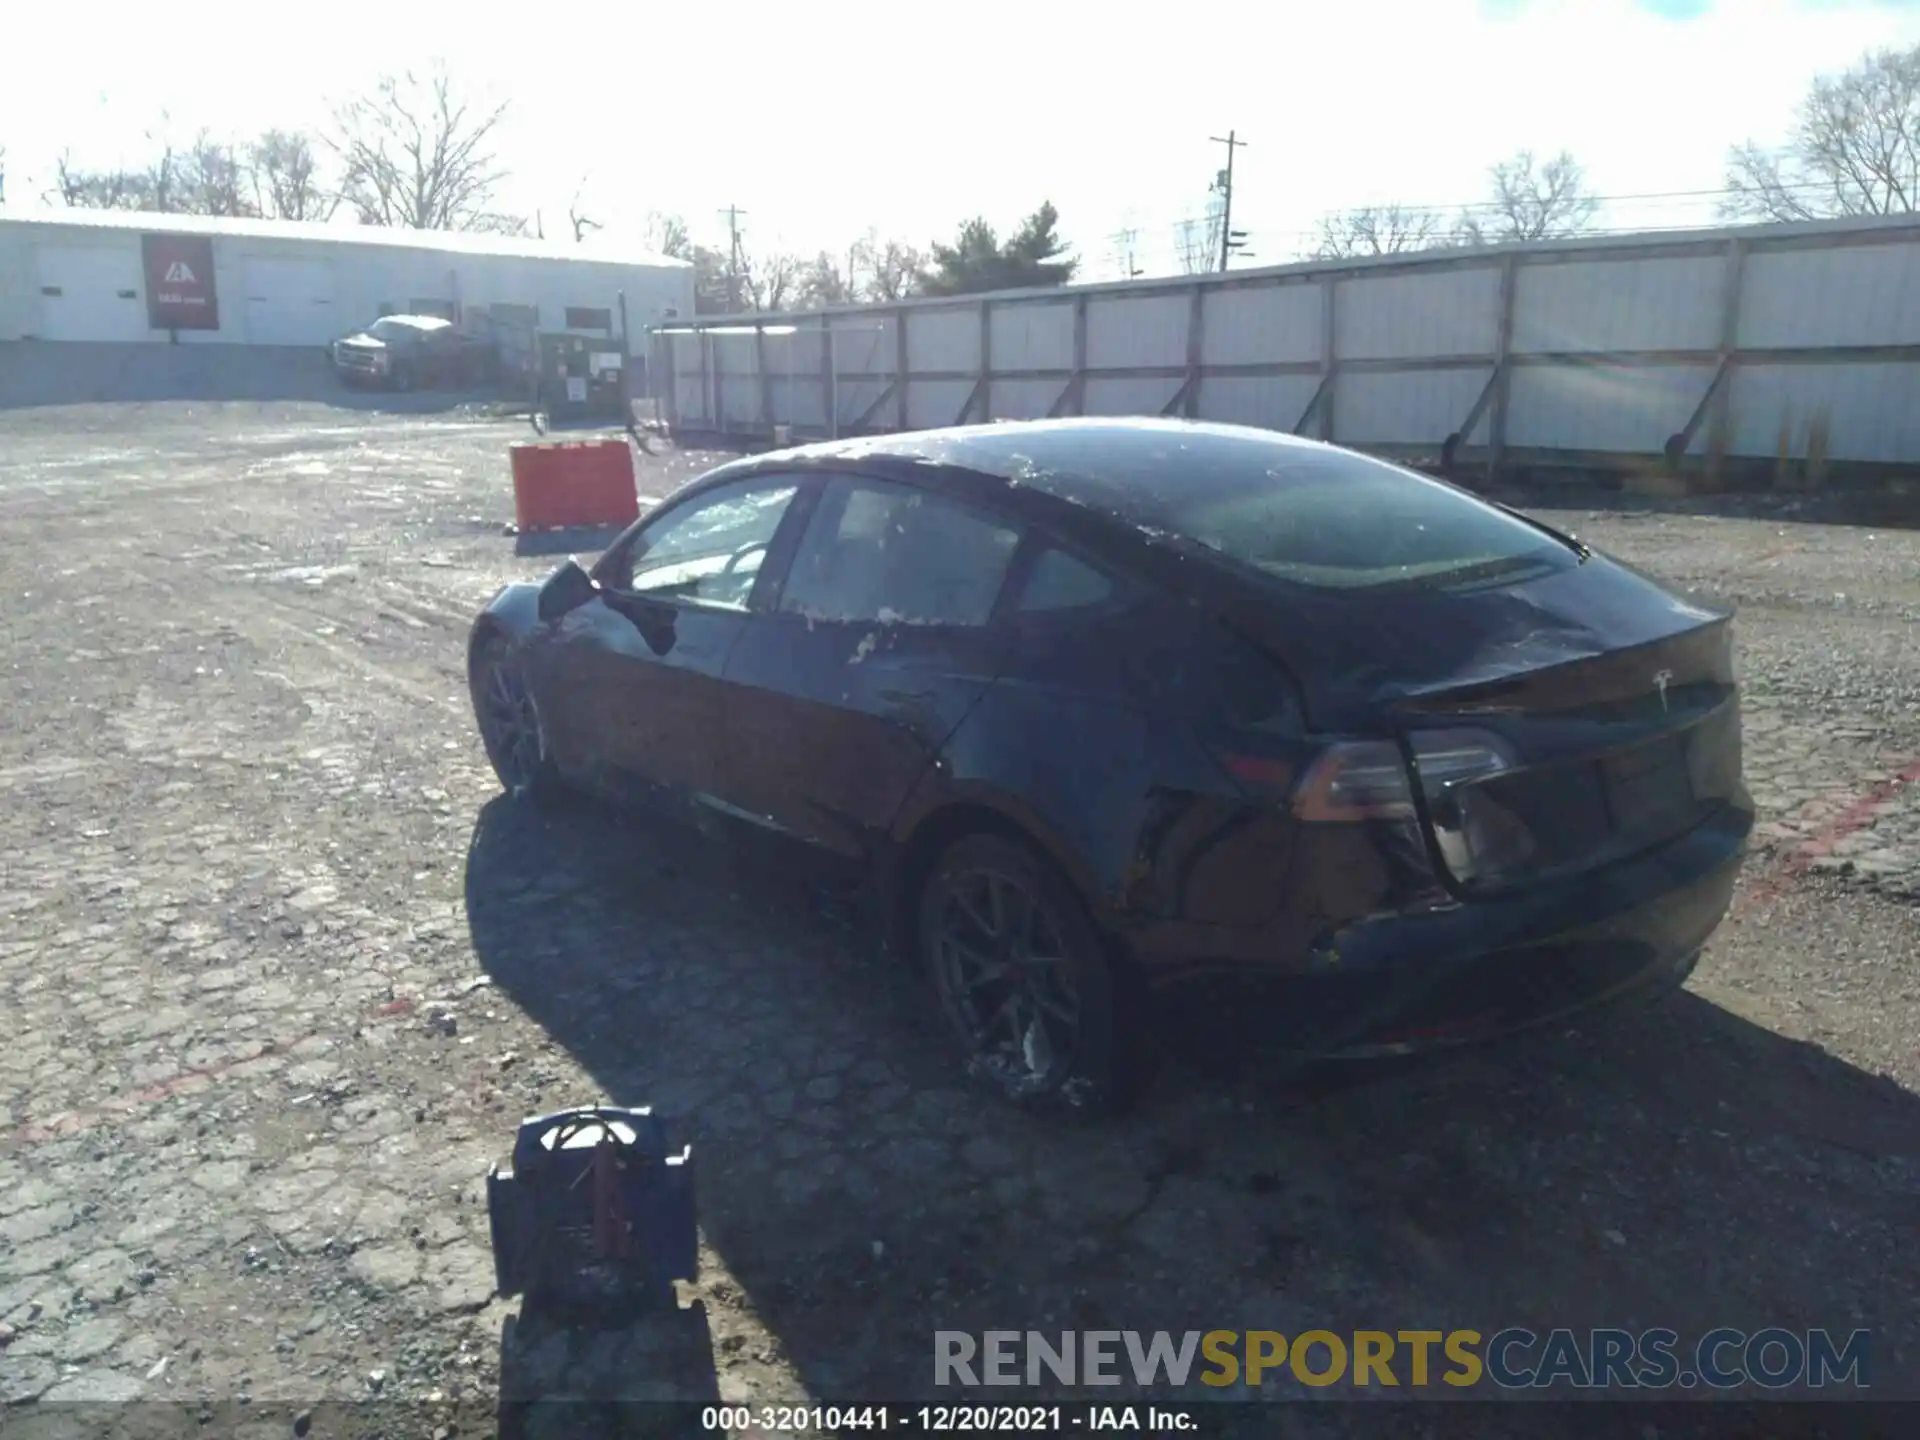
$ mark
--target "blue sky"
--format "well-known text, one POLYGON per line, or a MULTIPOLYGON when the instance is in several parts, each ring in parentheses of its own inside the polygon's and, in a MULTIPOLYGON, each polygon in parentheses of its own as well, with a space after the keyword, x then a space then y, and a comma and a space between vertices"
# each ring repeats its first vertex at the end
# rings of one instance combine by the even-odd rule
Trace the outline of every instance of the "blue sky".
MULTIPOLYGON (((1487 165, 1519 147, 1574 150, 1603 195, 1630 196, 1717 188, 1729 143, 1782 136, 1810 79, 1880 44, 1920 44, 1920 3, 1909 0, 1378 0, 1342 6, 1291 0, 1225 0, 1192 9, 980 0, 966 6, 849 0, 829 8, 743 1, 720 10, 588 0, 543 12, 534 24, 489 8, 395 0, 276 11, 231 0, 197 0, 188 10, 110 0, 90 7, 20 6, 10 18, 0 128, 15 203, 46 184, 63 145, 83 164, 132 159, 164 108, 176 136, 319 124, 332 97, 370 81, 382 65, 442 57, 473 91, 511 99, 509 205, 546 212, 550 235, 583 178, 587 205, 617 234, 636 234, 648 209, 679 210, 705 238, 721 232, 720 208, 741 206, 749 247, 840 248, 870 226, 921 241, 977 211, 1006 224, 1050 195, 1096 276, 1111 265, 1111 234, 1130 224, 1143 263, 1165 268, 1179 218, 1202 204, 1229 126, 1251 143, 1238 155, 1236 216, 1263 262, 1291 258, 1322 211, 1383 200, 1449 206, 1481 195, 1487 165)), ((1615 203, 1609 224, 1665 226, 1710 218, 1709 195, 1615 203)))

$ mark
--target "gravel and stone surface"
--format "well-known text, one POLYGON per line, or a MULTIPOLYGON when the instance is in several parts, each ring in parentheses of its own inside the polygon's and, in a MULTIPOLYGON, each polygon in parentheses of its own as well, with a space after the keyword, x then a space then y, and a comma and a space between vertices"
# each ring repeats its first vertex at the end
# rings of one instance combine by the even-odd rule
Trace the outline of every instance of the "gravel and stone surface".
MULTIPOLYGON (((0 771, 0 1401, 162 1399, 278 1410, 377 1397, 452 1415, 514 1396, 717 1396, 732 1400, 931 1398, 934 1329, 1387 1329, 1529 1326, 1873 1328, 1876 1391, 1920 1393, 1920 535, 1728 503, 1693 514, 1606 503, 1540 513, 1665 578, 1738 604, 1750 774, 1765 824, 1738 903, 1684 994, 1494 1052, 1307 1090, 1169 1074, 1141 1113, 1115 1124, 1063 1126, 1008 1112, 967 1089, 916 978, 881 965, 827 913, 694 841, 570 809, 537 815, 502 800, 475 738, 462 675, 467 623, 502 581, 545 573, 553 557, 515 557, 505 450, 526 428, 455 411, 415 416, 284 403, 59 407, 0 413, 0 583, 6 692, 0 771), (705 1277, 676 1318, 610 1335, 522 1329, 493 1288, 482 1177, 522 1116, 601 1097, 682 1116, 698 1154, 705 1277)), ((642 461, 642 491, 656 496, 717 458, 682 452, 642 461)), ((1314 1406, 1295 1428, 1339 1434, 1347 1407, 1314 1406)))

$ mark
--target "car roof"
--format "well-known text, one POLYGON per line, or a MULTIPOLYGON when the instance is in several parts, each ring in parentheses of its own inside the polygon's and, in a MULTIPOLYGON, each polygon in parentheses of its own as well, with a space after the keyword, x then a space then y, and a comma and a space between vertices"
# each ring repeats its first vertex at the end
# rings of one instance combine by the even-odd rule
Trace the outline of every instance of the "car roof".
POLYGON ((1112 417, 1003 422, 821 442, 754 457, 751 469, 776 468, 783 464, 882 471, 921 465, 963 470, 999 481, 1008 489, 1025 489, 1105 512, 1131 525, 1153 525, 1164 502, 1199 481, 1249 488, 1307 466, 1381 464, 1338 447, 1276 431, 1246 426, 1172 419, 1112 417))
POLYGON ((434 330, 450 327, 451 322, 442 317, 425 315, 401 314, 392 314, 380 317, 374 323, 391 322, 421 330, 434 330))
POLYGON ((728 481, 800 471, 839 473, 927 486, 960 500, 992 507, 1075 545, 1193 594, 1199 589, 1250 592, 1256 588, 1248 575, 1181 531, 1175 512, 1192 488, 1254 489, 1303 470, 1376 466, 1384 463, 1334 445, 1252 427, 1169 419, 1112 417, 1008 422, 824 441, 736 459, 685 484, 672 497, 676 502, 728 481))

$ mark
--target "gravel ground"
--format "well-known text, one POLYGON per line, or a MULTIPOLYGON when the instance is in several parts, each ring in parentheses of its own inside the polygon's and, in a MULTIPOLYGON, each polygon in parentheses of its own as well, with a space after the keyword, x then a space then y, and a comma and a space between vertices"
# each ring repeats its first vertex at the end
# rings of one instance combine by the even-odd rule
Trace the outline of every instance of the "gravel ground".
MULTIPOLYGON (((1772 513, 1689 514, 1612 506, 1540 513, 1656 574, 1738 604, 1751 776, 1765 824, 1737 904, 1685 993, 1517 1046, 1303 1091, 1170 1074, 1141 1114, 1102 1127, 1043 1125, 965 1090, 915 980, 879 966, 827 915, 688 840, 570 811, 534 819, 502 801, 473 734, 461 667, 468 619, 498 585, 554 563, 513 555, 504 446, 527 432, 483 417, 385 415, 276 403, 76 407, 0 414, 0 566, 8 703, 0 740, 0 991, 11 1034, 0 1054, 0 1399, 160 1398, 294 1407, 374 1396, 489 1409, 500 1394, 708 1395, 741 1400, 931 1398, 933 1330, 1570 1327, 1872 1327, 1876 1392, 1920 1397, 1920 980, 1920 535, 1772 513), (521 1332, 492 1287, 481 1178, 522 1115, 600 1097, 684 1115, 699 1155, 705 1278, 677 1321, 606 1336, 521 1332)), ((642 491, 655 496, 716 458, 688 452, 643 463, 642 491)), ((1352 1407, 1313 1407, 1296 1428, 1339 1434, 1352 1407)))

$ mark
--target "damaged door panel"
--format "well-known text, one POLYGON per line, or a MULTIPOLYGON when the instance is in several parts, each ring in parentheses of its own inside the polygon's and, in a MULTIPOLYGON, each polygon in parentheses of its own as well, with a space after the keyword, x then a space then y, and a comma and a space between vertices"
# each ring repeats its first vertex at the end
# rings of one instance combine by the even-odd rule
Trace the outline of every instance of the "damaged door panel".
POLYGON ((595 598, 564 616, 554 628, 547 658, 553 687, 564 697, 564 770, 615 800, 685 804, 720 788, 723 672, 728 658, 754 618, 748 608, 764 561, 799 488, 793 480, 763 479, 717 489, 660 513, 598 567, 595 598))
POLYGON ((915 488, 837 476, 828 479, 769 609, 736 648, 724 675, 732 697, 725 720, 729 801, 759 822, 851 864, 868 858, 913 786, 1005 661, 1006 636, 993 622, 995 603, 1020 534, 1010 523, 915 488))

